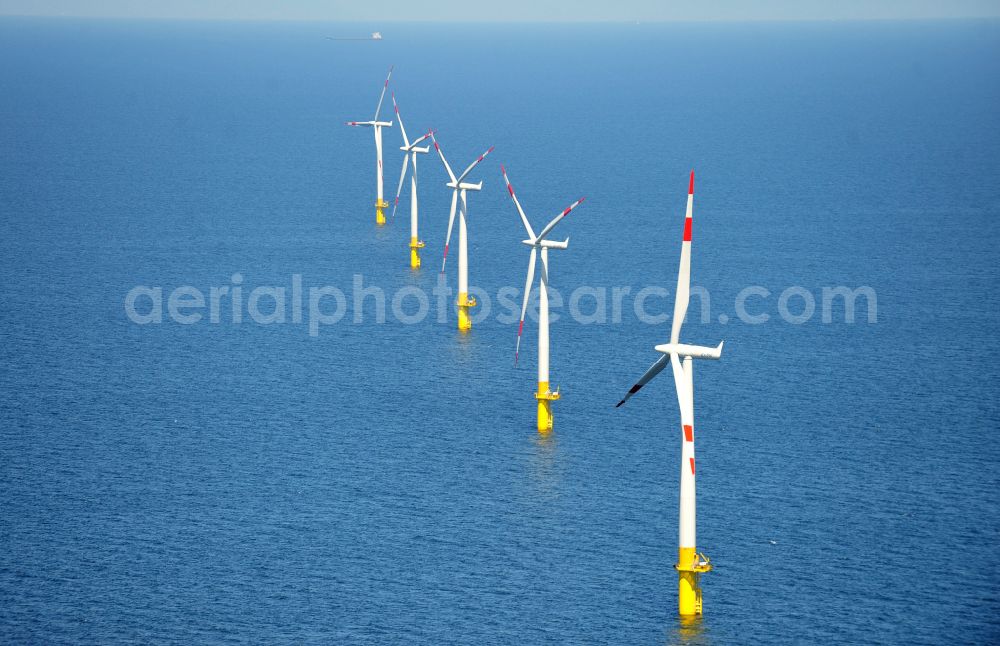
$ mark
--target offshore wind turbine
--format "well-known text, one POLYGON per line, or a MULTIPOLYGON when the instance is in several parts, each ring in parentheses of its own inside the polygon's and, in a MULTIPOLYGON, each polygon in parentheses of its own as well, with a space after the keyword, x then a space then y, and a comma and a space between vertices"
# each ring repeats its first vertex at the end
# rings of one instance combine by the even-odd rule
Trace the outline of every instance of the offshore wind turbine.
POLYGON ((413 142, 409 142, 393 91, 392 98, 394 108, 399 124, 404 144, 400 148, 404 153, 403 165, 392 212, 391 219, 393 219, 398 206, 400 193, 405 180, 408 163, 412 156, 411 193, 410 238, 410 265, 412 269, 418 269, 421 264, 419 249, 424 247, 425 243, 419 240, 418 231, 417 165, 417 153, 425 154, 429 152, 429 147, 419 147, 418 145, 433 135, 431 131, 413 142))
POLYGON ((584 201, 582 197, 566 208, 546 225, 538 235, 535 234, 526 215, 519 202, 503 166, 500 167, 509 193, 529 237, 521 242, 531 248, 520 319, 515 356, 515 367, 517 363, 527 307, 533 283, 537 255, 541 255, 541 267, 539 284, 538 349, 538 388, 535 394, 537 402, 537 428, 540 433, 548 433, 553 428, 552 402, 561 398, 558 389, 554 392, 550 391, 549 357, 548 253, 549 249, 568 249, 568 238, 561 242, 548 240, 545 238, 559 222, 584 201))
POLYGON ((675 303, 669 343, 655 346, 655 350, 663 354, 640 378, 616 406, 621 406, 670 363, 673 373, 681 417, 682 437, 679 513, 679 539, 678 560, 675 567, 679 575, 678 601, 680 616, 702 615, 702 596, 700 586, 700 574, 712 570, 709 559, 697 551, 696 536, 695 459, 694 443, 692 359, 720 359, 723 343, 713 348, 679 343, 679 337, 689 304, 694 175, 691 171, 675 303))
POLYGON ((480 191, 482 187, 482 182, 474 184, 463 181, 476 166, 480 163, 495 149, 491 147, 468 166, 460 176, 455 176, 432 132, 432 140, 451 181, 445 185, 453 190, 446 241, 444 251, 441 272, 444 273, 452 230, 457 206, 459 211, 458 299, 458 329, 464 332, 470 330, 472 325, 468 310, 476 305, 476 300, 468 295, 468 248, 466 214, 467 216, 467 198, 466 194, 467 190, 480 191))
POLYGON ((383 87, 373 120, 364 122, 352 121, 346 122, 348 126, 363 127, 372 127, 374 131, 377 159, 377 199, 375 203, 376 211, 376 224, 380 226, 385 225, 384 209, 388 208, 388 203, 384 200, 383 189, 382 131, 383 127, 392 127, 392 122, 378 121, 379 114, 393 69, 391 66, 383 87))

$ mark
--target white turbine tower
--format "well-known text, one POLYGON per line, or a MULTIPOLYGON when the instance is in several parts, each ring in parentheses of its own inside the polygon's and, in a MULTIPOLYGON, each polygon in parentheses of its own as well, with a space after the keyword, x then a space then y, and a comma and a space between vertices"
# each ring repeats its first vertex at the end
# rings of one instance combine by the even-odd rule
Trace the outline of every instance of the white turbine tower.
POLYGON ((418 147, 419 144, 432 136, 430 131, 412 143, 408 139, 395 98, 392 92, 392 97, 394 108, 399 124, 404 144, 400 148, 404 153, 404 157, 401 174, 394 203, 391 219, 393 219, 398 206, 400 193, 405 180, 408 163, 412 156, 411 195, 410 241, 409 247, 411 251, 410 258, 410 266, 414 269, 419 268, 421 264, 419 250, 425 246, 424 242, 419 240, 418 231, 417 165, 417 153, 429 153, 429 147, 418 147))
POLYGON ((457 302, 459 314, 458 321, 458 329, 462 331, 470 331, 472 323, 468 310, 476 305, 476 301, 468 295, 468 249, 466 216, 467 212, 466 190, 481 191, 482 182, 475 184, 467 183, 463 181, 476 166, 481 162, 494 150, 492 146, 465 169, 457 179, 432 133, 432 140, 451 181, 445 185, 453 190, 448 227, 441 272, 444 272, 457 205, 459 205, 459 240, 458 297, 457 302))
POLYGON ((689 304, 694 172, 691 171, 674 312, 669 343, 655 346, 655 350, 663 354, 632 387, 617 406, 621 406, 670 363, 673 372, 681 417, 682 439, 680 494, 678 562, 675 566, 679 574, 679 613, 683 616, 700 615, 702 611, 702 599, 699 575, 712 569, 707 558, 696 551, 696 517, 692 358, 705 359, 720 359, 723 343, 714 348, 682 344, 679 337, 689 304))
POLYGON ((517 198, 503 166, 500 167, 509 193, 529 237, 521 243, 531 247, 519 326, 515 356, 515 367, 517 362, 527 306, 533 282, 537 255, 540 249, 541 267, 539 284, 538 347, 538 387, 535 397, 537 401, 537 428, 540 433, 548 433, 553 428, 553 417, 550 403, 561 398, 558 389, 554 392, 550 390, 549 361, 548 251, 550 249, 567 249, 569 239, 560 242, 545 239, 555 226, 575 208, 583 202, 584 198, 579 199, 564 210, 546 225, 542 231, 536 236, 517 198))
POLYGON ((358 127, 373 127, 377 157, 377 199, 375 204, 376 210, 376 223, 380 226, 385 224, 384 209, 388 208, 388 203, 384 200, 383 189, 382 133, 382 127, 392 127, 392 121, 384 122, 378 120, 380 110, 393 68, 391 66, 385 81, 376 110, 374 120, 365 122, 349 121, 346 125, 358 127))

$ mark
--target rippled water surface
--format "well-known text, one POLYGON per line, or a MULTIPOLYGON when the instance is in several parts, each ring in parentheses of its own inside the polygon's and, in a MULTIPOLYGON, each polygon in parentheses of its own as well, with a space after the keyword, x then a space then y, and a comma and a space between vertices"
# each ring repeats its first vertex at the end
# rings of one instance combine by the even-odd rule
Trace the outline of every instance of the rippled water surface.
MULTIPOLYGON (((681 643, 988 643, 1000 635, 998 257, 1000 237, 1000 26, 996 22, 589 26, 336 25, 94 22, 5 19, 0 31, 0 642, 681 643), (434 287, 450 196, 437 159, 420 159, 425 269, 409 272, 403 217, 378 231, 373 224, 374 155, 369 133, 342 124, 370 118, 386 68, 395 63, 394 87, 411 134, 433 126, 454 166, 463 166, 492 144, 497 149, 476 172, 484 191, 470 196, 471 282, 489 293, 522 284, 528 251, 498 170, 505 163, 536 228, 581 194, 588 199, 561 227, 572 243, 551 257, 551 280, 565 300, 553 328, 552 381, 561 387, 554 434, 544 440, 534 432, 535 329, 528 324, 520 369, 511 367, 515 334, 501 304, 465 338, 433 314, 417 325, 376 321, 374 301, 311 338, 306 322, 262 325, 250 320, 136 325, 122 306, 132 286, 229 286, 238 271, 246 294, 256 286, 335 285, 350 294, 354 274, 391 296, 405 286, 434 287), (697 169, 693 281, 710 292, 710 314, 702 321, 695 303, 683 336, 691 343, 727 342, 722 362, 695 363, 700 544, 717 568, 704 578, 705 617, 683 627, 675 615, 679 418, 669 370, 619 410, 613 405, 652 360, 669 327, 640 323, 626 298, 622 323, 582 325, 567 315, 569 295, 579 286, 674 287, 688 170, 697 169), (863 299, 853 325, 836 306, 831 324, 822 323, 821 289, 869 286, 877 293, 877 323, 869 323, 863 299), (791 285, 810 291, 818 310, 801 326, 781 320, 778 296, 791 285), (747 302, 769 322, 753 326, 736 318, 736 294, 754 284, 771 292, 747 302), (326 40, 379 28, 380 43, 326 40)), ((400 161, 398 130, 386 132, 387 186, 394 192, 400 161)), ((667 311, 673 299, 653 295, 649 311, 667 311)))

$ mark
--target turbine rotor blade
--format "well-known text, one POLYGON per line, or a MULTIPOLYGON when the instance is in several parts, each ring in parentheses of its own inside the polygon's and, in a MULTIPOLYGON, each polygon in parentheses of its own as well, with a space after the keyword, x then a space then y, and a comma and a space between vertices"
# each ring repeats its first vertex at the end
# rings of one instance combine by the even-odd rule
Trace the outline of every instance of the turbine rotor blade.
POLYGON ((403 123, 395 98, 394 92, 392 92, 391 95, 395 113, 400 126, 401 131, 404 143, 404 146, 408 147, 410 146, 403 123))
POLYGON ((390 221, 394 219, 394 216, 397 209, 402 187, 404 183, 409 161, 410 153, 405 153, 401 174, 395 197, 393 209, 390 221))
POLYGON ((535 235, 525 214, 515 194, 515 192, 509 180, 503 165, 501 165, 501 171, 509 193, 512 200, 518 212, 530 239, 535 240, 535 235))
POLYGON ((456 211, 458 195, 458 189, 454 189, 452 198, 448 226, 447 231, 446 242, 444 248, 441 273, 444 273, 450 241, 450 237, 452 232, 456 211))
MULTIPOLYGON (((432 131, 431 136, 435 149, 438 153, 452 182, 457 185, 458 183, 452 170, 450 166, 446 160, 444 155, 432 131)), ((454 212, 454 207, 452 211, 454 212)))
POLYGON ((377 107, 375 115, 373 121, 378 121, 379 112, 384 99, 384 95, 387 89, 389 81, 393 70, 393 66, 391 66, 384 84, 377 107))
POLYGON ((684 369, 680 357, 675 354, 670 354, 670 361, 674 378, 679 407, 683 424, 689 424, 693 407, 692 394, 689 390, 689 381, 684 369))
POLYGON ((681 253, 678 274, 677 288, 671 330, 671 343, 677 343, 682 325, 686 316, 690 297, 690 274, 693 204, 694 180, 694 171, 692 170, 690 175, 689 188, 681 253))
POLYGON ((533 247, 530 254, 528 269, 526 280, 518 331, 514 365, 517 366, 519 354, 519 348, 522 336, 525 316, 532 286, 537 254, 537 248, 533 247))
POLYGON ((549 232, 564 218, 573 210, 578 206, 583 203, 586 197, 582 197, 573 203, 546 225, 538 235, 536 240, 543 240, 549 232))
MULTIPOLYGON (((411 148, 416 146, 432 136, 433 131, 428 131, 427 133, 407 146, 411 148)), ((401 123, 402 126, 402 122, 401 123)))
POLYGON ((622 400, 617 403, 615 407, 620 407, 665 368, 672 355, 661 355, 629 390, 622 400))
POLYGON ((481 155, 471 164, 465 170, 458 178, 455 183, 460 183, 466 176, 494 150, 494 148, 492 145, 486 152, 481 155))

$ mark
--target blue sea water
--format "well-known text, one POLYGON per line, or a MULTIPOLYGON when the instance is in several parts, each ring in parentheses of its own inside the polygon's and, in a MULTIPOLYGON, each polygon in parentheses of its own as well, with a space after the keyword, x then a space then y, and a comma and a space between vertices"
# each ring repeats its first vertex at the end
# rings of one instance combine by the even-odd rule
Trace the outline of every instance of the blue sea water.
MULTIPOLYGON (((0 19, 0 642, 585 643, 991 643, 1000 639, 1000 350, 1000 22, 604 25, 367 25, 109 22, 0 19), (393 87, 411 135, 433 126, 454 167, 497 145, 476 174, 484 191, 470 195, 471 282, 489 292, 523 285, 527 251, 498 169, 504 163, 536 228, 582 194, 588 199, 560 228, 571 247, 551 255, 551 283, 566 297, 579 286, 674 287, 688 171, 697 170, 693 280, 711 293, 711 317, 688 316, 685 341, 726 345, 722 361, 695 363, 699 544, 717 568, 703 577, 705 618, 688 627, 676 617, 677 485, 681 434, 669 370, 619 410, 613 405, 653 360, 670 324, 642 324, 626 304, 622 323, 583 325, 565 313, 553 324, 552 381, 562 388, 553 435, 541 439, 534 429, 535 329, 528 323, 520 368, 511 366, 516 326, 488 316, 465 338, 433 315, 416 325, 377 321, 373 302, 313 335, 300 323, 210 322, 137 325, 125 315, 124 296, 136 285, 211 289, 241 272, 244 286, 335 285, 349 294, 355 273, 390 296, 406 286, 433 288, 447 224, 445 173, 432 155, 420 159, 423 270, 409 271, 405 212, 383 230, 374 227, 374 153, 370 133, 342 124, 371 118, 385 72, 394 63, 393 87), (819 315, 822 288, 870 286, 877 295, 877 321, 869 324, 863 301, 852 325, 837 307, 829 325, 819 315), (815 295, 817 313, 799 326, 780 319, 777 297, 795 285, 815 295), (772 294, 750 302, 772 320, 755 326, 735 317, 736 294, 757 284, 772 294), (379 29, 383 42, 328 41, 379 29)), ((393 194, 401 160, 397 130, 386 131, 386 192, 393 194)), ((669 310, 673 299, 658 297, 649 309, 669 310)))

